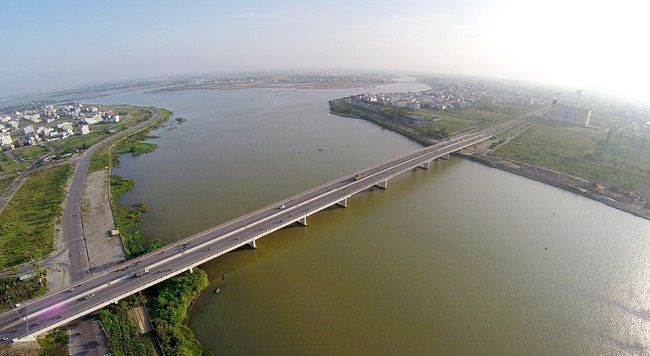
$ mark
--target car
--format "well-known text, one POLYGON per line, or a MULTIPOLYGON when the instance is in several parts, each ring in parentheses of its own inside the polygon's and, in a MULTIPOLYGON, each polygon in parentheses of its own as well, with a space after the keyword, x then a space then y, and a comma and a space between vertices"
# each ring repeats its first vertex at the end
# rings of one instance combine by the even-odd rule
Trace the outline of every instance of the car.
POLYGON ((90 299, 96 295, 93 293, 90 294, 83 297, 83 300, 87 300, 90 299))
POLYGON ((286 206, 287 205, 283 204, 279 206, 280 211, 281 210, 285 208, 286 206))

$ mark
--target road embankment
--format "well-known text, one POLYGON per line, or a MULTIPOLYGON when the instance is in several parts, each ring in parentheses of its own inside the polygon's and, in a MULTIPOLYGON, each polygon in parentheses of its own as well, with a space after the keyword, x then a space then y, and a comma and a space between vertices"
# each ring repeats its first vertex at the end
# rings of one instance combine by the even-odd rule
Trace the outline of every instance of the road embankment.
MULTIPOLYGON (((650 220, 650 207, 634 205, 624 193, 610 190, 599 192, 598 185, 581 178, 565 174, 554 170, 489 155, 480 155, 473 152, 467 153, 458 152, 456 156, 472 160, 486 165, 490 167, 499 169, 560 188, 600 202, 609 206, 632 214, 650 220)), ((404 136, 423 145, 430 145, 431 141, 425 137, 421 137, 418 133, 394 123, 388 122, 380 115, 371 111, 347 105, 340 100, 332 100, 330 104, 330 113, 339 116, 366 120, 404 136)))
POLYGON ((602 203, 612 207, 646 219, 650 220, 650 210, 642 207, 635 206, 622 200, 627 198, 623 195, 605 195, 594 190, 595 184, 581 178, 572 176, 566 174, 541 167, 531 165, 498 157, 483 155, 477 155, 459 152, 455 155, 484 164, 490 167, 499 169, 531 179, 557 187, 602 203))

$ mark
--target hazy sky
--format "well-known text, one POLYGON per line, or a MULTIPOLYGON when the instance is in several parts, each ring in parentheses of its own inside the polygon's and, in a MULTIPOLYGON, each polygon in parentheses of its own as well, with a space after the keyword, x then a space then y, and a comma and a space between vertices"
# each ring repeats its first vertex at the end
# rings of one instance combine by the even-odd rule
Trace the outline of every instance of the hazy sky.
POLYGON ((533 0, 349 1, 101 1, 8 1, 0 2, 2 21, 0 33, 0 95, 54 89, 95 82, 157 76, 239 70, 292 69, 354 69, 422 71, 538 81, 588 89, 593 88, 649 102, 650 94, 646 84, 650 81, 650 28, 647 18, 650 8, 644 1, 533 0))

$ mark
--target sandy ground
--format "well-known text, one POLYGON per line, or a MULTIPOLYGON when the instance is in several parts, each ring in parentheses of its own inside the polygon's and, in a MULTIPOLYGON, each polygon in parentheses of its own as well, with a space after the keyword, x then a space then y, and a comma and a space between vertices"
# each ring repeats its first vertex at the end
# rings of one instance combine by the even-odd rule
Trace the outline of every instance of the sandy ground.
POLYGON ((40 345, 36 341, 32 342, 12 343, 0 349, 0 356, 18 356, 33 355, 37 355, 40 348, 40 345))
POLYGON ((100 272, 126 259, 124 253, 119 236, 110 237, 109 231, 115 227, 115 223, 113 217, 112 212, 108 198, 108 189, 107 185, 108 177, 108 170, 89 173, 84 190, 82 201, 82 218, 83 228, 87 246, 91 268, 93 272, 100 272))

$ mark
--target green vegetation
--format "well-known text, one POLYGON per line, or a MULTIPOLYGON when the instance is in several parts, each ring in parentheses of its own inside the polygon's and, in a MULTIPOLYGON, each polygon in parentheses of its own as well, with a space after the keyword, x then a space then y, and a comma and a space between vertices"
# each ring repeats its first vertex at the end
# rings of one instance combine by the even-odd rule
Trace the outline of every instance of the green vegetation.
POLYGON ((466 130, 486 128, 508 120, 525 116, 530 114, 532 109, 540 109, 520 106, 497 105, 488 107, 479 107, 454 111, 447 111, 423 109, 414 110, 394 107, 383 107, 376 112, 348 104, 342 99, 330 100, 330 111, 334 114, 347 117, 364 119, 405 136, 425 145, 430 144, 438 140, 442 140, 466 130))
POLYGON ((152 136, 148 134, 148 130, 146 130, 130 136, 119 142, 115 147, 115 153, 120 154, 125 154, 129 153, 135 156, 141 155, 141 154, 153 152, 157 148, 157 144, 146 142, 144 141, 152 138, 156 138, 156 136, 152 136))
POLYGON ((21 159, 28 161, 35 161, 51 151, 51 150, 43 145, 39 145, 35 146, 30 146, 18 149, 14 151, 21 159))
POLYGON ((14 180, 17 177, 13 176, 8 176, 4 178, 0 178, 0 196, 3 196, 6 192, 8 188, 14 180))
MULTIPOLYGON (((123 154, 130 153, 134 155, 138 155, 151 152, 157 148, 156 144, 145 142, 145 140, 156 137, 149 135, 149 131, 158 127, 172 116, 172 112, 161 108, 161 114, 159 119, 152 123, 148 128, 141 131, 136 134, 126 138, 117 144, 114 152, 109 145, 103 147, 92 156, 89 166, 90 172, 101 170, 111 165, 117 165, 119 162, 118 158, 119 154, 123 154)), ((132 110, 139 110, 129 115, 136 120, 136 124, 147 120, 151 117, 151 113, 150 109, 137 109, 133 108, 132 110)))
POLYGON ((647 188, 650 184, 650 145, 647 138, 626 134, 622 131, 606 130, 600 131, 583 127, 572 126, 550 122, 540 122, 535 125, 508 143, 493 152, 494 155, 522 162, 545 167, 590 180, 602 184, 610 184, 623 188, 635 190, 647 188))
POLYGON ((412 130, 404 127, 398 123, 394 122, 380 114, 367 110, 362 109, 346 103, 341 99, 338 99, 329 101, 330 108, 330 112, 337 115, 347 117, 367 120, 385 128, 396 132, 424 145, 428 145, 432 143, 429 139, 422 137, 412 130))
POLYGON ((111 179, 111 193, 112 205, 118 228, 119 228, 126 254, 128 258, 134 257, 146 252, 145 237, 144 233, 139 230, 139 226, 143 220, 143 214, 147 209, 145 205, 137 206, 133 209, 125 204, 119 202, 119 198, 126 192, 132 189, 135 185, 135 181, 118 176, 112 174, 111 179))
POLYGON ((4 311, 9 309, 17 303, 37 297, 45 294, 46 290, 46 273, 38 268, 36 268, 35 275, 34 277, 21 281, 17 277, 7 278, 0 278, 0 311, 4 311))
POLYGON ((55 356, 68 355, 68 336, 66 330, 58 329, 52 332, 51 332, 44 337, 38 339, 38 342, 41 347, 38 354, 40 356, 55 356))
POLYGON ((128 310, 141 304, 139 298, 133 296, 121 301, 118 304, 109 306, 101 309, 99 314, 100 320, 108 336, 108 345, 112 355, 120 356, 123 355, 151 355, 155 354, 155 349, 152 340, 145 335, 141 334, 139 327, 134 323, 128 315, 128 310))
POLYGON ((161 342, 163 350, 166 355, 200 355, 206 352, 201 346, 190 329, 185 325, 187 310, 192 302, 209 284, 207 274, 199 269, 195 269, 193 273, 184 273, 157 286, 157 295, 150 303, 150 311, 152 322, 161 342))
POLYGON ((11 157, 10 157, 8 152, 0 152, 0 174, 6 174, 20 171, 24 170, 28 168, 30 164, 28 161, 18 162, 11 157))
POLYGON ((53 250, 54 222, 62 211, 62 203, 65 197, 65 189, 67 181, 72 171, 70 165, 64 165, 36 172, 30 175, 8 203, 0 214, 0 268, 13 266, 39 258, 44 257, 53 250))
POLYGON ((74 135, 64 139, 52 141, 50 143, 53 147, 57 149, 55 156, 57 158, 73 153, 90 148, 93 145, 98 143, 109 136, 108 132, 97 131, 93 131, 85 135, 74 135))

